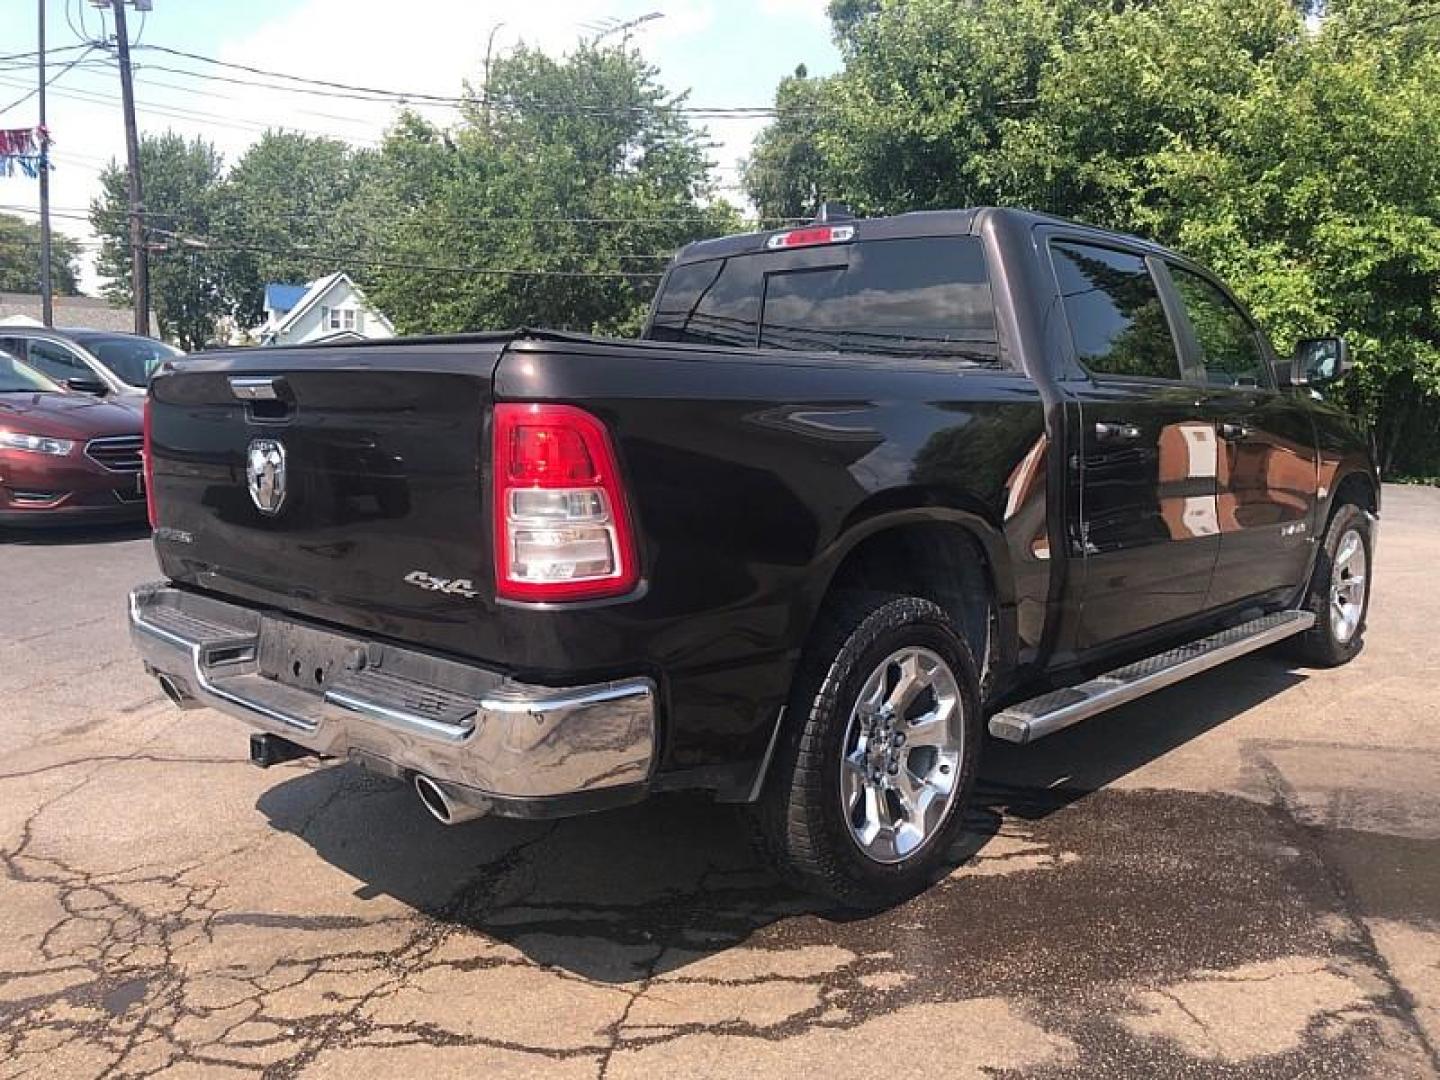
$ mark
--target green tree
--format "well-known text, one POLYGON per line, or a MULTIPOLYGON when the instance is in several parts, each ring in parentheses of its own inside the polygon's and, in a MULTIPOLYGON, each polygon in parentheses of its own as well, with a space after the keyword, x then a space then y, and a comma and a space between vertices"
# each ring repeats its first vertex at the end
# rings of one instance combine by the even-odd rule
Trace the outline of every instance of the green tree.
POLYGON ((254 326, 262 317, 264 284, 272 281, 299 283, 335 269, 338 260, 350 258, 367 237, 365 212, 354 204, 360 177, 376 155, 368 151, 358 151, 341 141, 282 131, 268 131, 237 161, 224 182, 213 224, 215 237, 227 248, 225 291, 228 307, 241 326, 254 326))
POLYGON ((1440 474, 1440 19, 1410 22, 1404 8, 1392 5, 1333 7, 1319 34, 1279 53, 1229 114, 1223 139, 1160 159, 1157 170, 1167 202, 1177 208, 1166 225, 1176 242, 1232 279, 1283 348, 1301 334, 1341 333, 1349 340, 1360 371, 1344 385, 1348 400, 1373 426, 1382 466, 1389 473, 1440 474))
POLYGON ((826 80, 811 79, 802 64, 793 75, 783 79, 776 93, 777 116, 757 140, 750 157, 743 166, 742 183, 754 203, 775 220, 810 216, 828 196, 825 158, 816 140, 822 110, 827 109, 826 80))
POLYGON ((713 201, 705 143, 636 51, 587 45, 561 60, 524 47, 493 63, 487 94, 468 88, 460 125, 444 133, 413 115, 404 116, 389 134, 359 204, 386 209, 370 218, 374 229, 366 272, 370 298, 404 331, 444 331, 541 324, 613 333, 636 330, 670 252, 693 239, 733 230, 738 222, 733 209, 713 201), (509 274, 515 269, 540 270, 540 274, 509 274))
POLYGON ((873 214, 1013 201, 1013 169, 1003 142, 1007 131, 1032 108, 1043 67, 1085 6, 1084 0, 941 0, 841 2, 832 5, 837 40, 846 66, 838 76, 810 82, 803 95, 793 79, 783 83, 777 99, 779 118, 762 136, 746 176, 749 194, 765 216, 792 211, 794 202, 775 197, 768 170, 757 168, 773 156, 804 163, 814 186, 858 210, 873 214))
MULTIPOLYGON (((0 214, 0 291, 35 293, 40 291, 40 256, 41 244, 39 223, 8 214, 0 214)), ((52 230, 52 290, 57 295, 78 295, 78 263, 80 248, 76 240, 52 230)))
MULTIPOLYGON (((211 231, 219 204, 222 160, 211 144, 199 139, 190 142, 170 131, 162 135, 141 137, 140 160, 145 200, 145 225, 152 305, 162 335, 190 351, 213 341, 218 320, 229 311, 224 289, 227 253, 217 249, 211 231)), ((102 243, 97 263, 107 297, 118 304, 132 304, 126 169, 113 162, 101 175, 101 195, 91 202, 91 222, 102 243)))

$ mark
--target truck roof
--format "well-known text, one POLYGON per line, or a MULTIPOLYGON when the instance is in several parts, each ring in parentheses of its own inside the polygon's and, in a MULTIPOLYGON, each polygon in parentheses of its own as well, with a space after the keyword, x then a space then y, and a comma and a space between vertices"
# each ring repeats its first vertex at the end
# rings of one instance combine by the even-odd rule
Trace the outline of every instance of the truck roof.
MULTIPOLYGON (((1035 211, 1006 207, 971 207, 973 208, 913 211, 885 217, 833 219, 832 224, 854 225, 857 230, 856 239, 870 240, 974 234, 986 218, 1003 217, 1021 226, 1042 224, 1061 225, 1099 237, 1108 236, 1159 253, 1166 250, 1153 242, 1142 238, 1035 211)), ((805 225, 798 222, 785 228, 730 235, 693 242, 680 250, 673 261, 678 264, 764 251, 770 237, 805 225)))

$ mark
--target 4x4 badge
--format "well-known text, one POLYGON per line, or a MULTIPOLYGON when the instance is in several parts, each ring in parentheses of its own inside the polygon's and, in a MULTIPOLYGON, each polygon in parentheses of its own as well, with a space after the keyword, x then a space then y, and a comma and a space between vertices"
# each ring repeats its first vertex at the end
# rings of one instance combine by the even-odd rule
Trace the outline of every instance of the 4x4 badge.
POLYGON ((472 599, 476 597, 477 593, 471 579, 447 579, 433 576, 422 570, 413 570, 405 575, 403 580, 407 583, 430 591, 443 593, 449 595, 457 595, 472 599))
POLYGON ((246 477, 248 490, 253 503, 263 513, 269 515, 278 514, 287 495, 286 454, 284 447, 278 440, 263 438, 251 440, 247 450, 246 477))

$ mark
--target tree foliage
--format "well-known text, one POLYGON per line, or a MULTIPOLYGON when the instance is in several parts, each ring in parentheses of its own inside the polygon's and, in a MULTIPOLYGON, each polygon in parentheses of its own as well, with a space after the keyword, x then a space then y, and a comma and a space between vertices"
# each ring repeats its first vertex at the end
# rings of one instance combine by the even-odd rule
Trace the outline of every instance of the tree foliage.
MULTIPOLYGON (((26 220, 10 214, 0 214, 0 291, 27 293, 39 293, 41 285, 41 243, 39 222, 26 220)), ((77 240, 52 230, 52 289, 55 295, 76 295, 78 291, 78 263, 80 248, 77 240)))
POLYGON ((826 105, 827 80, 810 78, 803 65, 793 75, 782 80, 776 92, 776 117, 743 166, 742 181, 752 200, 774 218, 800 218, 812 213, 824 198, 827 162, 814 137, 816 113, 826 105))
POLYGON ((669 252, 692 239, 733 230, 736 216, 727 206, 711 204, 706 146, 648 67, 634 51, 585 45, 561 60, 524 47, 493 63, 488 90, 469 88, 460 125, 445 132, 407 114, 388 135, 363 204, 387 208, 373 220, 376 246, 387 254, 371 271, 369 296, 404 331, 441 331, 539 324, 616 333, 636 329, 669 252), (521 268, 546 272, 529 276, 504 272, 521 268))
POLYGON ((834 0, 831 10, 845 70, 824 80, 786 80, 777 96, 779 118, 760 138, 745 179, 763 215, 808 212, 819 199, 840 199, 871 213, 978 204, 1022 205, 1154 237, 1212 265, 1246 299, 1283 352, 1301 334, 1345 333, 1361 368, 1345 391, 1374 428, 1388 469, 1434 473, 1440 466, 1440 12, 1418 13, 1402 0, 1331 0, 1318 20, 1312 4, 1278 0, 834 0))
POLYGON ((255 326, 262 318, 264 285, 270 282, 301 283, 334 270, 340 261, 352 259, 368 233, 364 217, 352 206, 362 177, 376 155, 369 151, 357 150, 342 141, 283 131, 267 131, 236 163, 227 176, 220 195, 214 228, 226 247, 226 292, 228 313, 243 327, 255 326))
MULTIPOLYGON (((188 141, 173 132, 141 139, 140 152, 152 307, 162 335, 191 350, 212 341, 218 320, 228 309, 224 289, 226 268, 225 253, 214 250, 210 239, 221 198, 222 160, 212 145, 200 139, 188 141)), ((113 162, 100 176, 101 195, 91 202, 91 223, 102 242, 96 268, 105 280, 104 295, 117 304, 132 305, 127 171, 113 162)))
MULTIPOLYGON (((269 131, 224 175, 211 147, 169 135, 144 139, 142 156, 155 307, 163 332, 190 346, 209 340, 224 316, 247 328, 259 322, 266 281, 302 282, 339 269, 347 271, 403 332, 440 332, 537 324, 618 333, 635 330, 670 252, 693 239, 736 230, 736 212, 713 199, 706 142, 636 51, 584 44, 562 60, 523 47, 492 63, 488 88, 468 88, 458 124, 444 130, 411 113, 400 114, 379 151, 357 151, 338 141, 269 131)), ((129 301, 129 264, 124 169, 111 165, 91 216, 104 241, 99 267, 112 298, 129 301)))

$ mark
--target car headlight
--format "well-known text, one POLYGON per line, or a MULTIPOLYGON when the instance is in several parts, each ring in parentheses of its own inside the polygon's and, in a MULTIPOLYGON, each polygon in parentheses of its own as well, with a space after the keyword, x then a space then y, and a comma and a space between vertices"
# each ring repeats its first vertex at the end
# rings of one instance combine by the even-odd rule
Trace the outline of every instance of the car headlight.
POLYGON ((69 454, 74 447, 74 442, 70 440, 13 432, 0 431, 0 449, 6 449, 60 456, 69 454))

